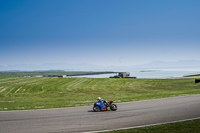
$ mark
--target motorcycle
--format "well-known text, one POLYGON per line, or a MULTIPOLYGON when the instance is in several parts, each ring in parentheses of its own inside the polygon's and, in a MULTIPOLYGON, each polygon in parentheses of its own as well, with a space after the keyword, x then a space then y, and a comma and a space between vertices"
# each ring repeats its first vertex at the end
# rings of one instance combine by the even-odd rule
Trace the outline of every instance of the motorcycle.
POLYGON ((109 103, 108 101, 108 104, 104 104, 103 102, 99 102, 97 101, 95 102, 93 107, 93 111, 98 112, 103 111, 107 111, 111 110, 112 111, 116 111, 117 109, 117 105, 116 104, 112 104, 113 102, 113 101, 112 99, 109 103))

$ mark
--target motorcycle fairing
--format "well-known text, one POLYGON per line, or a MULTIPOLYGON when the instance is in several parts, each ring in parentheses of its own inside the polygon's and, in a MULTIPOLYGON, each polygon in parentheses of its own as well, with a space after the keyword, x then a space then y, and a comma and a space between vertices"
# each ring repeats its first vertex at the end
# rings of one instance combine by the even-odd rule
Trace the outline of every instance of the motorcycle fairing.
POLYGON ((110 110, 110 108, 105 106, 103 102, 95 102, 94 106, 97 107, 95 106, 99 106, 101 109, 101 111, 105 111, 110 110))

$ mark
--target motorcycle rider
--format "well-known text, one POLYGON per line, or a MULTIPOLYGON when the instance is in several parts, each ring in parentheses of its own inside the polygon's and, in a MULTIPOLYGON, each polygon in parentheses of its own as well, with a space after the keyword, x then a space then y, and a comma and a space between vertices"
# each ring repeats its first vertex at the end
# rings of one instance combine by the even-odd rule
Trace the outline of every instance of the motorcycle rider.
POLYGON ((100 102, 104 103, 105 106, 108 106, 109 105, 108 102, 100 97, 99 98, 98 96, 97 101, 100 102))

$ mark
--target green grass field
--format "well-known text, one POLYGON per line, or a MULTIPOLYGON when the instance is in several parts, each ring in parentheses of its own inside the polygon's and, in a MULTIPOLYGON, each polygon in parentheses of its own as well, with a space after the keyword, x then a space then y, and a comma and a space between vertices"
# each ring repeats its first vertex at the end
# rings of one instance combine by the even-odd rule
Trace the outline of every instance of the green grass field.
POLYGON ((0 77, 0 111, 13 110, 22 110, 39 109, 50 108, 71 107, 78 106, 93 105, 93 104, 97 97, 101 97, 107 100, 114 100, 114 102, 123 102, 143 100, 148 99, 152 99, 185 95, 196 94, 200 94, 200 84, 195 84, 193 79, 122 79, 104 78, 100 79, 90 78, 47 78, 25 77, 0 77))

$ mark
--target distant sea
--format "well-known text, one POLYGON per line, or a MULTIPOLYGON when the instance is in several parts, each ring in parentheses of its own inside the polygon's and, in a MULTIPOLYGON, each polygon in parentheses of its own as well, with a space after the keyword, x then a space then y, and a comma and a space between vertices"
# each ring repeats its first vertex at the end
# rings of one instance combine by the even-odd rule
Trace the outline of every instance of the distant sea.
MULTIPOLYGON (((174 68, 170 67, 166 68, 140 68, 122 67, 117 67, 119 68, 100 69, 96 69, 84 70, 86 69, 80 70, 80 69, 77 71, 106 71, 123 72, 129 72, 131 77, 142 78, 175 78, 182 77, 187 75, 200 74, 200 67, 188 67, 174 68)), ((110 78, 108 77, 117 75, 117 73, 113 73, 111 74, 106 74, 94 75, 76 76, 77 77, 95 78, 110 78)), ((78 70, 73 70, 76 71, 78 70)))

